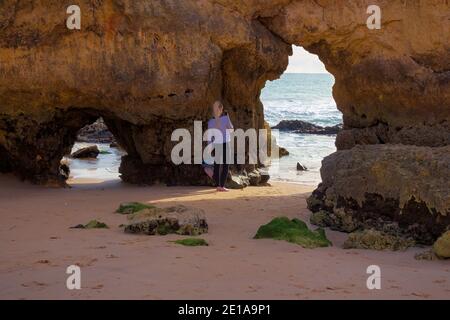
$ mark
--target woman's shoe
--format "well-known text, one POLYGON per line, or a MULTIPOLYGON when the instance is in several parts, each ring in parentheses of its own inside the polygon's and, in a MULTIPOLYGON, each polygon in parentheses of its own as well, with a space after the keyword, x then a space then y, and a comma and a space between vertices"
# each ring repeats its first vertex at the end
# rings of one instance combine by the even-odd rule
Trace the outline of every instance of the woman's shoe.
POLYGON ((230 190, 226 188, 222 187, 220 191, 221 192, 229 192, 230 190))

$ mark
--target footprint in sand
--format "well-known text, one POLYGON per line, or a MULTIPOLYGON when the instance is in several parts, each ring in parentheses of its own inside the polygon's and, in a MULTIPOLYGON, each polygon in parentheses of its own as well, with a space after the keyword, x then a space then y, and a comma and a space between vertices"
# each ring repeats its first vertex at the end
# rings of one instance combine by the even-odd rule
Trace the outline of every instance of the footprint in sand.
POLYGON ((326 290, 332 291, 343 290, 343 288, 335 287, 326 287, 326 290))
POLYGON ((35 281, 33 281, 29 283, 22 283, 21 286, 26 287, 36 286, 37 287, 44 287, 48 286, 48 284, 41 282, 35 281))
POLYGON ((95 290, 99 290, 104 288, 104 285, 103 284, 99 284, 97 285, 89 288, 95 290))
POLYGON ((393 285, 389 287, 392 289, 400 289, 400 287, 398 286, 393 285))
POLYGON ((104 246, 96 246, 92 247, 89 248, 93 249, 105 249, 108 247, 104 246))
POLYGON ((38 264, 50 264, 50 261, 46 259, 41 259, 43 260, 39 260, 34 263, 38 264))
POLYGON ((259 286, 248 286, 249 290, 246 290, 247 293, 256 292, 258 292, 259 288, 260 289, 262 288, 259 286))
POLYGON ((410 296, 414 296, 422 298, 429 298, 431 295, 423 293, 416 293, 414 292, 410 294, 410 296))
POLYGON ((440 279, 442 280, 437 280, 433 281, 433 283, 440 284, 446 283, 446 280, 444 279, 440 279))
POLYGON ((80 268, 85 267, 92 266, 93 264, 94 263, 98 261, 98 259, 94 258, 92 259, 91 259, 86 262, 78 262, 74 264, 80 267, 80 268))

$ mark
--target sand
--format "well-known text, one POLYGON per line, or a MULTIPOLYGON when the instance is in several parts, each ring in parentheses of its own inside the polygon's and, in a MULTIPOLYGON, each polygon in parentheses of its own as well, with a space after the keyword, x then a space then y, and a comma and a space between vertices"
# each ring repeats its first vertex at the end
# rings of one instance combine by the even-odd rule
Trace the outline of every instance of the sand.
POLYGON ((84 180, 73 181, 72 189, 54 189, 35 186, 21 182, 9 175, 0 175, 0 299, 434 299, 450 299, 450 261, 416 261, 413 255, 426 249, 413 248, 403 252, 381 252, 361 250, 345 250, 341 248, 347 234, 327 230, 327 235, 335 246, 329 248, 307 249, 282 241, 252 239, 259 226, 280 215, 308 220, 310 214, 306 208, 306 198, 313 189, 308 186, 273 182, 271 187, 251 187, 244 190, 220 194, 209 188, 197 187, 133 186, 114 181, 107 182, 84 180), (199 207, 205 210, 210 229, 203 238, 211 244, 207 247, 184 247, 169 241, 183 238, 177 235, 153 236, 124 234, 119 225, 127 221, 125 217, 114 213, 119 204, 126 201, 140 201, 165 206, 177 204, 199 207), (66 267, 75 264, 81 266, 81 290, 67 290, 66 285, 66 267), (366 269, 371 265, 378 265, 381 269, 381 290, 368 290, 366 269), (105 230, 91 230, 69 229, 74 225, 87 223, 93 218, 107 223, 112 228, 105 230))

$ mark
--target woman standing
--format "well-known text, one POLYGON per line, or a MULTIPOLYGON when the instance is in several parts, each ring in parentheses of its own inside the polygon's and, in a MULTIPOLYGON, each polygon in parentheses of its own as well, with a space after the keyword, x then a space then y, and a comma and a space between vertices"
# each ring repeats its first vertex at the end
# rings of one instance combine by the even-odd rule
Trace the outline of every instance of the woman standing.
POLYGON ((217 191, 222 192, 230 191, 224 187, 227 180, 229 168, 229 164, 231 160, 231 152, 229 143, 231 142, 230 130, 234 129, 228 114, 224 109, 223 102, 217 101, 212 105, 213 117, 208 123, 208 129, 217 129, 217 134, 212 135, 212 143, 214 143, 215 156, 214 159, 214 171, 213 178, 217 187, 217 191))

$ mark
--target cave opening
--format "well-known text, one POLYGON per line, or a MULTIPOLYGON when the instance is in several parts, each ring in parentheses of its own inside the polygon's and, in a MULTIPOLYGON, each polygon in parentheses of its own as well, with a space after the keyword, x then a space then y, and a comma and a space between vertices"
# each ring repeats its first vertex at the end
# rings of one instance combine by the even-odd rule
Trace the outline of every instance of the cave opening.
POLYGON ((280 158, 273 161, 279 162, 268 171, 272 180, 278 180, 294 182, 311 185, 316 185, 321 182, 320 171, 322 159, 336 151, 335 141, 337 133, 342 126, 342 114, 338 109, 333 96, 334 76, 326 70, 325 66, 317 55, 310 53, 301 47, 293 46, 293 54, 290 58, 288 68, 279 79, 267 82, 261 93, 261 100, 264 106, 265 119, 273 130, 277 128, 278 132, 274 132, 279 146, 281 147, 280 158))
POLYGON ((61 174, 67 178, 68 186, 74 183, 91 182, 120 181, 120 175, 119 170, 122 157, 127 155, 127 153, 115 136, 111 131, 103 117, 99 116, 95 121, 88 124, 77 131, 75 141, 69 153, 66 154, 61 161, 61 174))

